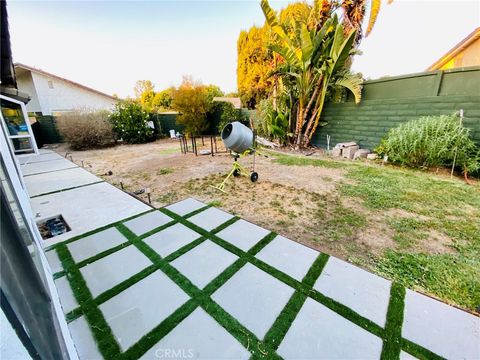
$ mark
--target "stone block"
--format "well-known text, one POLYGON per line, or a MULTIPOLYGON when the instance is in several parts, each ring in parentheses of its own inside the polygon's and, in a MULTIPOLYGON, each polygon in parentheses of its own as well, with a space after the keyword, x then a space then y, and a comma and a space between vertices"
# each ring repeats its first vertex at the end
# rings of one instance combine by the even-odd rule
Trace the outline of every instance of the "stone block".
POLYGON ((357 145, 353 146, 350 146, 346 148, 344 148, 342 152, 343 158, 353 159, 354 155, 357 150, 359 150, 359 146, 357 145))
POLYGON ((362 158, 367 158, 367 155, 370 154, 370 150, 366 149, 358 149, 354 154, 353 158, 354 160, 362 158))
POLYGON ((332 156, 337 157, 341 157, 342 155, 342 148, 333 148, 332 151, 332 156))

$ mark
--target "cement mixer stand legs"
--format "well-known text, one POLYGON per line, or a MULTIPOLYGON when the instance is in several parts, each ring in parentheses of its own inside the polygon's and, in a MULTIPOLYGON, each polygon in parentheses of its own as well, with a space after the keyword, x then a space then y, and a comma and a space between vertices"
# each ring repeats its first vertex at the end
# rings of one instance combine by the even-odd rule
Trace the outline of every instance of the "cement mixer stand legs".
MULTIPOLYGON (((219 185, 215 186, 210 185, 212 187, 225 193, 226 193, 225 188, 227 182, 231 176, 237 177, 240 176, 245 176, 250 178, 252 182, 256 182, 258 179, 258 173, 254 171, 254 166, 251 173, 238 162, 238 158, 246 154, 238 155, 240 154, 234 154, 234 161, 232 165, 232 169, 231 170, 223 181, 219 185)), ((255 152, 253 152, 253 156, 255 157, 255 152)), ((253 162, 253 166, 256 164, 253 162)))

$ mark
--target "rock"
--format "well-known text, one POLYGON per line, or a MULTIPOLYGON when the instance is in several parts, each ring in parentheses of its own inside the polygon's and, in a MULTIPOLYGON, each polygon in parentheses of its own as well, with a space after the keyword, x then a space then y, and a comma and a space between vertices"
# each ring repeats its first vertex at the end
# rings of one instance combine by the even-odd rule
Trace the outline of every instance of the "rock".
POLYGON ((343 143, 337 143, 335 146, 335 148, 345 148, 353 146, 354 146, 358 145, 354 142, 345 142, 343 143))
POLYGON ((270 141, 259 136, 257 136, 256 139, 257 143, 258 143, 264 146, 272 148, 279 147, 279 145, 270 141))
POLYGON ((368 160, 374 160, 378 159, 378 154, 375 153, 371 153, 366 156, 368 160))
POLYGON ((209 150, 200 150, 199 153, 201 155, 210 155, 211 153, 211 151, 209 150))
POLYGON ((353 159, 355 160, 361 158, 367 158, 368 154, 372 153, 367 149, 358 149, 354 154, 353 159))
POLYGON ((353 146, 351 146, 344 148, 342 152, 343 158, 353 159, 354 155, 357 150, 359 150, 359 146, 357 145, 353 146))
POLYGON ((332 156, 337 157, 341 157, 342 155, 342 148, 338 148, 336 147, 332 149, 332 156))

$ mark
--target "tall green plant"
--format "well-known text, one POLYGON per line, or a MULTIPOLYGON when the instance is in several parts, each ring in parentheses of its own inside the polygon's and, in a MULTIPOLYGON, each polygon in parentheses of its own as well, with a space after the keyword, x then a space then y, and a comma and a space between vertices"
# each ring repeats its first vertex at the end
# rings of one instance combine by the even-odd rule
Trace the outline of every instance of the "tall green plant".
POLYGON ((297 147, 308 145, 320 121, 320 117, 328 89, 333 85, 345 87, 352 92, 357 103, 361 100, 361 79, 347 72, 345 68, 345 62, 354 52, 353 44, 355 39, 355 33, 353 29, 345 35, 345 30, 335 13, 325 21, 321 27, 317 26, 317 21, 311 21, 321 15, 318 11, 318 6, 312 7, 308 16, 301 16, 291 17, 289 22, 280 22, 276 13, 269 5, 267 0, 262 0, 261 5, 266 21, 274 35, 273 40, 268 47, 280 57, 281 61, 277 67, 272 73, 273 76, 279 76, 284 82, 290 84, 293 101, 295 119, 290 119, 293 132, 293 142, 297 147))
POLYGON ((458 167, 465 173, 477 172, 480 168, 480 151, 471 138, 469 129, 463 126, 460 119, 456 116, 441 115, 424 117, 410 121, 390 130, 382 141, 377 151, 387 156, 393 162, 407 166, 423 168, 448 167, 458 167))

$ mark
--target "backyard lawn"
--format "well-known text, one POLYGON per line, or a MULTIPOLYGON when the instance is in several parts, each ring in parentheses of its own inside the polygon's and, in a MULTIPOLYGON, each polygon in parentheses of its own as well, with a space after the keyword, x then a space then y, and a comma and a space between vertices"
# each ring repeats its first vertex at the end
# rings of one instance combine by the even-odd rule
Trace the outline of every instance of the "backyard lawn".
MULTIPOLYGON (((107 149, 72 152, 73 160, 78 163, 82 161, 88 170, 120 188, 120 183, 129 191, 150 187, 152 201, 155 206, 162 206, 190 196, 224 209, 296 241, 349 261, 408 287, 429 294, 474 312, 480 304, 480 182, 468 185, 460 178, 451 179, 449 175, 417 171, 371 163, 336 160, 320 155, 305 156, 269 151, 269 158, 257 158, 257 170, 260 176, 259 183, 252 183, 246 178, 236 178, 228 183, 226 195, 209 186, 219 183, 230 168, 232 158, 225 154, 214 156, 181 155, 178 143, 169 139, 142 145, 125 145, 107 149), (103 175, 112 170, 113 175, 103 175)), ((65 145, 54 149, 61 154, 65 154, 65 145)))

